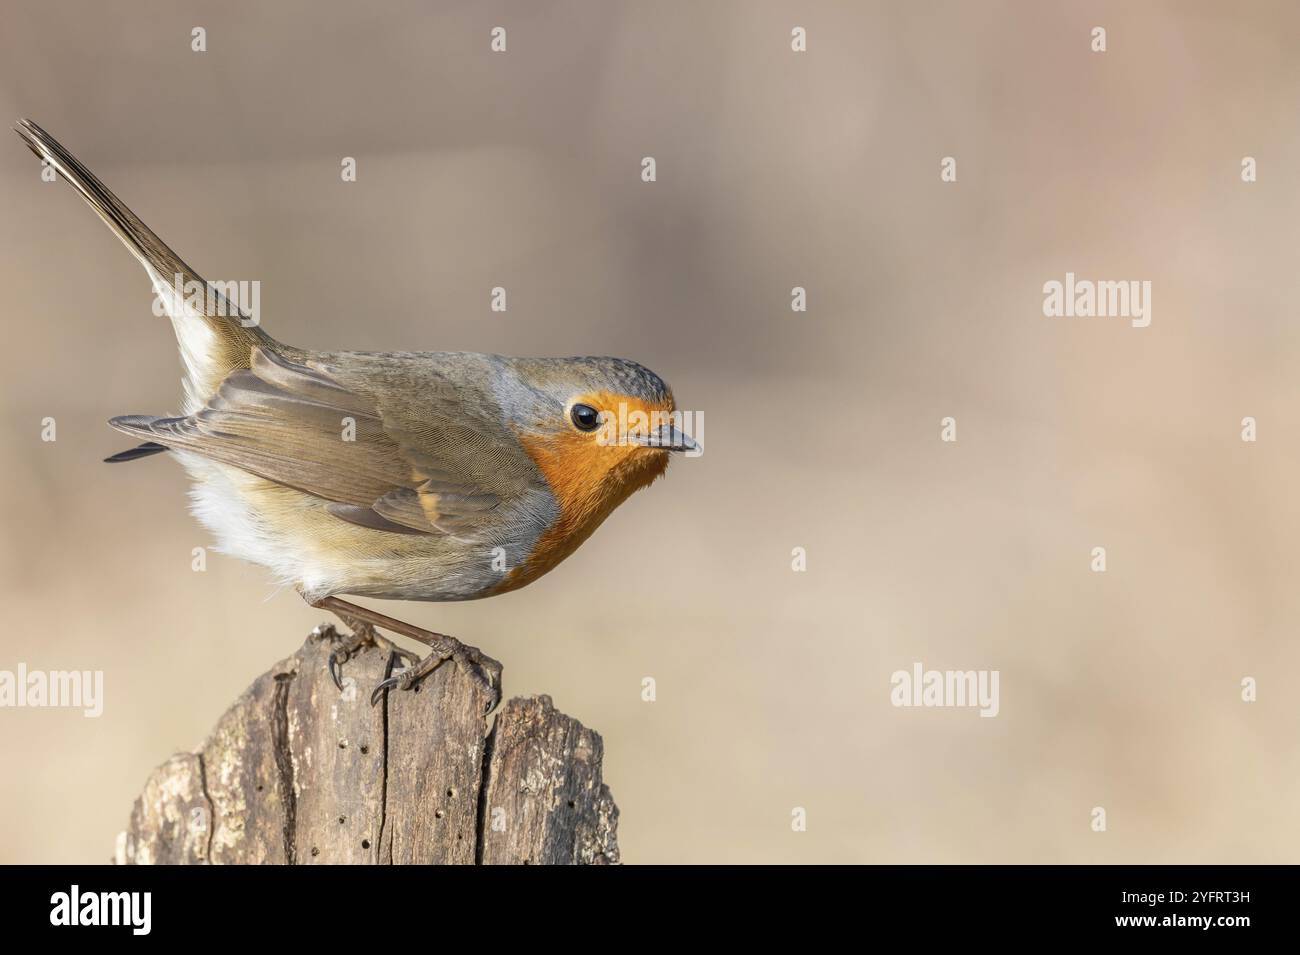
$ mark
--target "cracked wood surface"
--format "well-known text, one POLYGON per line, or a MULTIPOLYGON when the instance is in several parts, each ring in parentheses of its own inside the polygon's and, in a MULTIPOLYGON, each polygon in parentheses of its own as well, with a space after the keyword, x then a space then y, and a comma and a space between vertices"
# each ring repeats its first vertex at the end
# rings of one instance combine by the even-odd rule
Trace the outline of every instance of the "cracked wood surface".
POLYGON ((134 805, 128 828, 118 836, 115 859, 118 864, 323 863, 605 864, 619 862, 616 835, 618 811, 602 778, 603 742, 598 734, 555 710, 548 696, 509 699, 491 719, 481 715, 488 701, 482 685, 450 663, 439 667, 415 691, 391 692, 374 708, 368 704, 369 691, 386 675, 388 654, 367 647, 343 664, 344 691, 340 694, 326 670, 334 629, 322 626, 293 654, 256 680, 228 709, 198 752, 175 755, 154 771, 134 805))

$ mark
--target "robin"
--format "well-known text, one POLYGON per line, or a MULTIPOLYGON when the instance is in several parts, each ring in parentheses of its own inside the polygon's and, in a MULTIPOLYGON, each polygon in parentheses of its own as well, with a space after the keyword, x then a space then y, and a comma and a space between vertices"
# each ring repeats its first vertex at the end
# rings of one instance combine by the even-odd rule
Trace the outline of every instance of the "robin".
POLYGON ((663 474, 671 451, 696 451, 697 444, 677 427, 673 394, 661 378, 634 361, 610 357, 528 358, 457 352, 314 352, 280 343, 186 264, 64 147, 34 123, 22 119, 15 129, 28 146, 78 192, 142 264, 175 331, 184 368, 182 416, 117 416, 108 423, 143 442, 105 460, 116 464, 170 451, 192 478, 193 514, 218 538, 219 550, 268 567, 280 582, 293 584, 309 605, 336 613, 354 630, 331 654, 331 671, 340 687, 340 664, 364 645, 383 645, 409 665, 374 688, 372 704, 388 689, 409 689, 445 660, 454 660, 487 686, 490 711, 500 699, 500 665, 478 649, 342 599, 339 595, 426 601, 475 600, 514 590, 541 577, 574 551, 625 499, 663 474), (377 635, 376 626, 427 644, 431 652, 420 661, 377 635))

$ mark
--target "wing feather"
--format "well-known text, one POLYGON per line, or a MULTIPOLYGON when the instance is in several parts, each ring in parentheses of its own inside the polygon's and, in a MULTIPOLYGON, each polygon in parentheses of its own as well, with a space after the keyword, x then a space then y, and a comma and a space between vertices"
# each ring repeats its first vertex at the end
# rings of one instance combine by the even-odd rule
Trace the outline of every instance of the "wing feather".
POLYGON ((414 396, 404 392, 400 409, 381 408, 379 399, 346 387, 326 369, 292 362, 265 349, 254 348, 249 368, 230 373, 204 408, 194 415, 174 418, 124 417, 111 420, 115 428, 171 448, 190 451, 330 502, 327 511, 341 520, 375 529, 403 533, 472 535, 501 519, 504 505, 537 485, 541 478, 511 432, 475 424, 473 413, 458 415, 459 404, 449 382, 437 380, 414 396))

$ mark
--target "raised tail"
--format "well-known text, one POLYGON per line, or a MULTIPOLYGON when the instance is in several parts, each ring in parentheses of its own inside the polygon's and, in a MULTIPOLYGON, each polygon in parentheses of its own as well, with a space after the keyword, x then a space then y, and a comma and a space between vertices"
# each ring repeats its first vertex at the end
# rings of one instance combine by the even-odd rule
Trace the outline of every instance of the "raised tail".
POLYGON ((209 285, 59 142, 30 120, 23 119, 14 128, 27 146, 71 185, 143 265, 154 286, 155 292, 173 323, 185 368, 186 412, 198 411, 231 371, 249 366, 252 347, 259 346, 278 352, 282 347, 259 329, 253 318, 242 312, 217 289, 209 285))

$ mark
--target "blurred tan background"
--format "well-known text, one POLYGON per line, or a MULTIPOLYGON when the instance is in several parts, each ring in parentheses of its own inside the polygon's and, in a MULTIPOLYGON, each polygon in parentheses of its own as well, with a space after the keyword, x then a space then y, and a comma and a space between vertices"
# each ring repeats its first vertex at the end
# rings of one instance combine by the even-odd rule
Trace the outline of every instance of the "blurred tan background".
MULTIPOLYGON (((58 137, 207 278, 260 280, 263 324, 278 339, 313 348, 446 349, 637 358, 669 379, 682 406, 705 411, 705 452, 626 505, 569 561, 528 589, 481 603, 382 608, 482 646, 505 663, 507 693, 540 693, 603 734, 627 862, 1274 862, 1297 861, 1300 472, 1298 295, 1300 12, 1293 3, 611 3, 132 3, 2 2, 0 116, 30 116, 58 137), (934 669, 1000 669, 1001 715, 891 707, 889 675, 917 660, 934 669), (1083 278, 1152 281, 1153 323, 1042 317, 1042 284, 1069 271, 1083 278), (959 442, 940 443, 939 420, 956 416, 959 442), (489 30, 507 27, 508 53, 489 52, 489 30), (1108 573, 1089 572, 1092 547, 1108 548, 1108 573), (940 183, 939 161, 957 157, 958 183, 940 183), (1089 831, 1091 807, 1107 808, 1109 832, 1089 831), (341 157, 358 158, 358 182, 340 182, 341 157), (1109 52, 1091 53, 1089 31, 1106 26, 1109 52), (508 313, 488 309, 494 285, 508 288, 508 313), (1244 415, 1259 419, 1258 443, 1239 440, 1244 415), (208 53, 190 52, 191 27, 207 28, 208 53), (794 285, 808 288, 808 313, 789 310, 794 285), (808 29, 808 53, 789 50, 794 25, 808 29), (1240 701, 1242 677, 1258 679, 1259 702, 1240 701), (657 157, 658 182, 639 181, 644 155, 657 157), (1258 159, 1259 182, 1240 182, 1245 155, 1258 159), (808 549, 807 573, 791 572, 794 546, 808 549), (657 679, 658 701, 641 702, 642 677, 657 679), (808 831, 791 831, 792 808, 807 809, 808 831)), ((130 444, 103 423, 112 414, 176 410, 180 367, 142 270, 64 184, 48 184, 16 136, 0 152, 0 275, 7 296, 0 367, 2 668, 103 669, 106 713, 0 709, 0 861, 105 861, 148 772, 175 750, 195 747, 230 701, 324 617, 250 567, 213 554, 205 574, 191 571, 191 548, 212 543, 187 513, 183 471, 163 457, 111 468, 99 459, 130 444), (41 443, 42 417, 57 418, 58 442, 41 443)))

